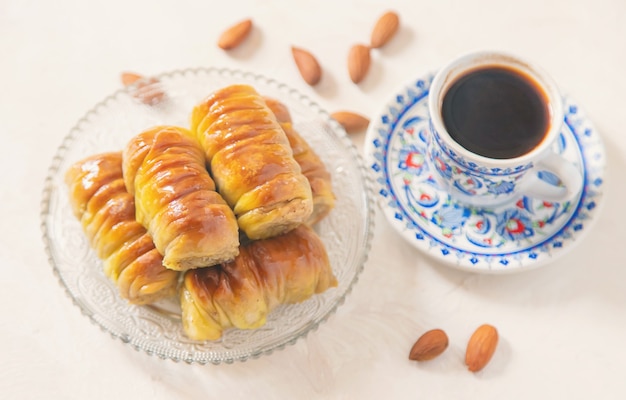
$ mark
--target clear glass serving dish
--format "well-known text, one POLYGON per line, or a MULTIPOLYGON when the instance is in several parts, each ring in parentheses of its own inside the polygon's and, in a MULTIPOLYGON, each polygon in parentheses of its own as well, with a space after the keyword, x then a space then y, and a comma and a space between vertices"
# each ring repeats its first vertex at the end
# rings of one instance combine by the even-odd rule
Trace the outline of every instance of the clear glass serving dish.
POLYGON ((360 156, 342 128, 316 103, 288 86, 256 74, 227 69, 199 68, 171 72, 157 76, 157 82, 147 83, 141 82, 112 94, 87 112, 65 138, 51 164, 43 193, 41 216, 43 238, 49 260, 61 284, 84 315, 105 331, 136 349, 161 358, 200 364, 243 361, 280 349, 304 336, 328 318, 345 299, 364 267, 370 247, 373 225, 372 186, 360 156), (289 107, 295 127, 320 156, 332 174, 333 186, 337 198, 336 209, 315 227, 326 246, 333 270, 338 280, 338 286, 299 304, 280 307, 272 312, 266 325, 256 330, 228 330, 219 341, 192 341, 184 335, 177 301, 166 301, 150 306, 132 306, 118 295, 117 288, 102 272, 102 263, 91 249, 78 220, 72 215, 67 190, 63 178, 66 170, 73 163, 91 154, 121 150, 130 138, 148 127, 159 124, 189 126, 189 115, 194 105, 214 90, 233 83, 251 83, 261 94, 281 100, 289 107), (162 91, 166 95, 156 104, 146 104, 136 97, 138 89, 142 94, 162 91))

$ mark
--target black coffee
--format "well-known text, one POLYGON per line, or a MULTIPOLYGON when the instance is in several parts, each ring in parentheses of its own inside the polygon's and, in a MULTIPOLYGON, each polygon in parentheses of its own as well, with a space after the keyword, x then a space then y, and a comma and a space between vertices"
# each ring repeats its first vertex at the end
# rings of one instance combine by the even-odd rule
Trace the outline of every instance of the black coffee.
POLYGON ((457 79, 444 95, 442 106, 442 116, 445 127, 454 140, 469 151, 490 158, 504 159, 513 158, 526 154, 540 143, 548 131, 550 117, 546 95, 531 78, 515 70, 502 66, 487 66, 470 72, 457 79))

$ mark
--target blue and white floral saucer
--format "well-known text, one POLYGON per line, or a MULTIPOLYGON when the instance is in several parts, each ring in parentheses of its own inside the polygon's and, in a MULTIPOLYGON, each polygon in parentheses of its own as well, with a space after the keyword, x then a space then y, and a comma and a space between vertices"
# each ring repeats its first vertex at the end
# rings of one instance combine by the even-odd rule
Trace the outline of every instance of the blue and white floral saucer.
POLYGON ((432 75, 421 78, 401 89, 371 123, 367 133, 365 147, 366 163, 374 177, 375 190, 382 210, 395 229, 415 247, 447 264, 472 272, 511 272, 525 270, 542 265, 565 253, 581 240, 597 216, 603 198, 604 176, 606 164, 605 150, 601 138, 590 122, 572 99, 564 98, 565 122, 554 150, 579 167, 584 177, 584 187, 578 195, 564 202, 550 202, 539 199, 524 197, 514 203, 492 209, 473 208, 458 202, 437 183, 425 158, 426 144, 429 133, 427 98, 432 75))

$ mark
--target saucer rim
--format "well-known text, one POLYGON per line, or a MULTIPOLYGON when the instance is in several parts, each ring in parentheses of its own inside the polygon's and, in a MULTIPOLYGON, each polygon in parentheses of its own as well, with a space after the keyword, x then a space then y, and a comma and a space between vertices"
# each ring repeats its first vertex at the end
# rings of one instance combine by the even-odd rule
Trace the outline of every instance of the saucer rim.
MULTIPOLYGON (((581 160, 581 170, 583 174, 583 186, 571 200, 575 204, 566 221, 542 240, 530 246, 515 251, 497 254, 473 252, 460 248, 433 236, 427 228, 410 221, 418 227, 410 228, 395 218, 396 207, 387 205, 389 199, 382 196, 379 189, 384 188, 388 189, 390 185, 379 183, 379 173, 372 170, 372 164, 380 161, 374 157, 377 152, 374 142, 380 129, 386 129, 385 137, 389 137, 397 128, 397 123, 414 105, 427 100, 435 73, 431 71, 418 76, 399 87, 388 96, 370 124, 365 135, 364 148, 364 157, 367 169, 375 186, 376 203, 393 229, 422 254, 453 268, 466 272, 490 274, 511 274, 536 269, 556 260, 568 253, 582 241, 594 227, 604 206, 608 181, 607 176, 608 163, 605 143, 595 125, 573 97, 563 92, 562 97, 564 111, 572 106, 577 109, 574 113, 564 112, 563 122, 567 127, 576 146, 576 151, 581 160), (498 261, 539 249, 562 236, 564 232, 571 227, 572 222, 581 217, 581 210, 585 205, 589 189, 594 191, 595 207, 588 212, 589 217, 585 219, 584 228, 575 232, 575 236, 567 238, 558 249, 551 248, 536 259, 514 259, 506 265, 498 266, 498 261), (567 117, 573 114, 577 114, 577 120, 589 127, 594 137, 594 143, 582 144, 579 130, 569 122, 567 117), (423 92, 409 100, 409 104, 402 104, 399 97, 407 97, 409 90, 414 90, 420 81, 426 82, 426 89, 419 89, 423 92), (394 106, 402 106, 393 124, 381 121, 390 115, 390 109, 394 106), (595 170, 590 165, 590 154, 586 154, 584 150, 591 151, 592 145, 601 156, 595 161, 595 170), (414 236, 417 228, 428 236, 429 243, 417 241, 414 236), (462 257, 452 257, 440 254, 443 248, 465 255, 462 257), (473 255, 493 260, 473 264, 469 260, 473 255), (601 179, 601 185, 592 187, 590 178, 601 179), (382 127, 389 124, 389 128, 382 127)), ((500 207, 474 207, 485 209, 492 209, 500 207)), ((398 208, 408 214, 404 207, 398 208)), ((442 189, 442 192, 453 195, 442 189)))

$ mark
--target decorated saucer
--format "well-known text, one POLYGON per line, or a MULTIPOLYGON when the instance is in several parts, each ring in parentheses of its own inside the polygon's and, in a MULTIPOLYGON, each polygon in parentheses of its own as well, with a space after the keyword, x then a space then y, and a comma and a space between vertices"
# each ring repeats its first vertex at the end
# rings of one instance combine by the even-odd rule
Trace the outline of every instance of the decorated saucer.
MULTIPOLYGON (((559 139, 552 149, 577 166, 583 175, 583 188, 578 194, 562 202, 552 202, 537 198, 523 197, 516 201, 497 208, 481 208, 468 206, 458 201, 436 182, 432 168, 426 160, 426 144, 430 133, 427 101, 432 74, 420 78, 405 86, 394 95, 368 129, 365 146, 366 164, 373 175, 377 200, 386 218, 398 232, 416 248, 446 264, 471 272, 495 273, 520 271, 544 265, 571 250, 589 230, 596 219, 603 199, 604 178, 606 163, 605 149, 601 137, 576 103, 568 97, 564 97, 564 122, 559 139)), ((541 171, 538 176, 550 183, 553 177, 548 171, 541 171)))

